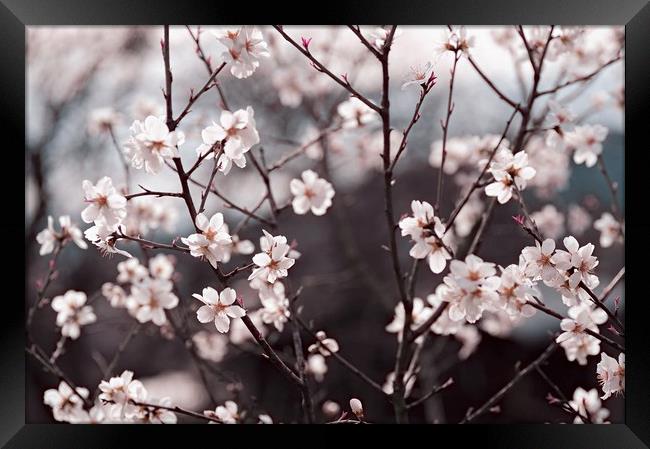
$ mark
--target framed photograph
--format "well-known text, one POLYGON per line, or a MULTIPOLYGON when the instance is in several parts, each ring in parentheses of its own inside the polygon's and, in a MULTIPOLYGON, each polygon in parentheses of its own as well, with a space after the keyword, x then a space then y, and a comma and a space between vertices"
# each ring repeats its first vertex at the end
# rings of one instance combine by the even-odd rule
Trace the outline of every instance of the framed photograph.
MULTIPOLYGON (((343 432, 380 434, 404 445, 406 435, 502 448, 647 448, 650 444, 649 330, 644 323, 643 262, 648 224, 644 210, 648 158, 644 143, 648 103, 650 6, 644 0, 548 2, 356 2, 290 19, 306 5, 257 5, 244 12, 240 5, 160 2, 4 1, 1 10, 3 120, 7 174, 24 164, 24 224, 8 215, 3 226, 9 246, 24 232, 24 303, 7 294, 0 377, 4 387, 0 442, 11 448, 126 446, 136 433, 150 445, 170 445, 170 430, 144 424, 240 424, 236 426, 171 426, 181 445, 195 439, 247 441, 241 424, 264 424, 257 436, 283 442, 284 424, 310 424, 307 435, 341 440, 343 432)), ((19 180, 5 175, 5 196, 19 204, 19 180)), ((5 267, 19 271, 15 250, 7 246, 5 267)))

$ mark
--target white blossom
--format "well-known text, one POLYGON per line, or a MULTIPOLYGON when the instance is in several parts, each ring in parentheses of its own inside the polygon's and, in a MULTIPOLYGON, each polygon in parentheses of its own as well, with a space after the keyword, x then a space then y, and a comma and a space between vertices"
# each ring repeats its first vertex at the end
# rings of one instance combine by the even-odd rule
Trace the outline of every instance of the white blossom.
POLYGON ((549 100, 548 107, 550 112, 547 118, 549 127, 560 127, 571 123, 575 119, 575 115, 567 108, 563 106, 555 100, 549 100))
POLYGON ((465 54, 469 54, 469 49, 475 45, 475 40, 474 36, 468 36, 465 26, 461 26, 450 31, 448 30, 443 31, 445 34, 443 40, 436 45, 435 49, 435 53, 439 55, 445 52, 457 52, 459 51, 465 54))
POLYGON ((584 233, 591 225, 592 219, 588 212, 582 207, 575 204, 569 205, 568 214, 568 227, 571 232, 575 235, 580 235, 584 233))
POLYGON ((432 272, 436 273, 440 273, 445 269, 446 261, 452 257, 445 247, 449 244, 449 237, 445 236, 445 227, 442 223, 439 218, 434 216, 433 207, 427 202, 422 202, 414 200, 411 204, 413 215, 402 218, 399 222, 402 236, 410 236, 415 243, 408 254, 415 259, 428 258, 429 266, 432 272))
MULTIPOLYGON (((237 235, 231 235, 231 243, 223 246, 224 252, 222 258, 222 262, 226 263, 230 261, 232 254, 246 255, 250 255, 255 251, 255 247, 253 243, 249 240, 242 239, 237 235)), ((224 223, 224 232, 228 233, 228 226, 224 223)))
MULTIPOLYGON (((572 400, 569 403, 570 407, 589 420, 592 424, 600 424, 605 423, 610 414, 609 410, 602 407, 601 402, 598 396, 598 392, 595 388, 587 391, 580 387, 578 387, 574 392, 572 400)), ((586 424, 580 416, 576 416, 574 419, 574 424, 586 424)))
POLYGON ((329 356, 333 353, 337 353, 339 350, 339 344, 335 339, 327 337, 326 333, 323 331, 317 331, 316 334, 317 341, 313 344, 308 347, 308 351, 311 353, 319 353, 325 357, 329 356))
POLYGON ((343 121, 343 128, 355 128, 363 126, 378 120, 379 118, 376 112, 362 101, 354 96, 349 99, 339 104, 337 110, 343 121))
POLYGON ((44 392, 43 400, 45 404, 52 408, 53 416, 56 421, 76 423, 82 420, 84 413, 84 400, 88 398, 89 392, 86 388, 78 387, 75 392, 65 381, 61 381, 57 389, 49 389, 44 392))
POLYGON ((592 167, 596 164, 598 156, 602 153, 602 143, 608 135, 608 129, 601 125, 584 125, 575 127, 572 131, 567 132, 565 136, 565 140, 569 148, 574 149, 573 159, 576 164, 584 164, 588 167, 592 167))
POLYGON ((540 278, 549 286, 556 286, 561 280, 561 274, 555 266, 553 258, 555 250, 555 241, 549 238, 543 241, 541 245, 537 242, 534 247, 532 246, 523 248, 521 253, 526 263, 525 275, 533 279, 540 278))
POLYGON ((560 326, 563 331, 556 339, 556 342, 560 344, 564 349, 568 360, 571 361, 577 360, 580 365, 586 365, 588 355, 597 355, 600 351, 600 340, 585 332, 587 329, 598 334, 598 325, 607 322, 607 315, 602 309, 594 307, 589 303, 585 302, 576 306, 570 307, 568 311, 569 317, 562 320, 560 326))
POLYGON ((91 242, 97 247, 99 248, 103 255, 119 254, 129 258, 133 257, 131 254, 116 247, 117 239, 114 235, 115 230, 108 227, 103 223, 97 224, 87 229, 84 233, 85 238, 91 242))
POLYGON ((281 332, 290 315, 289 300, 285 294, 285 286, 277 280, 273 285, 268 288, 262 289, 259 291, 259 295, 263 308, 261 312, 262 321, 267 324, 273 324, 276 329, 281 332))
POLYGON ((185 137, 183 132, 179 131, 170 131, 163 118, 151 115, 145 118, 144 122, 136 119, 130 128, 131 135, 128 141, 124 144, 123 151, 126 158, 130 161, 132 166, 137 169, 144 168, 146 172, 154 174, 159 172, 163 165, 165 160, 180 156, 177 148, 184 143, 185 137))
POLYGON ((42 246, 39 251, 39 255, 45 255, 51 253, 54 249, 57 243, 63 245, 69 241, 73 241, 80 249, 87 249, 87 244, 84 240, 80 229, 76 225, 72 224, 70 217, 67 215, 59 217, 59 222, 61 229, 60 233, 54 229, 52 216, 48 216, 48 224, 47 228, 39 232, 36 237, 37 242, 42 246))
POLYGON ((131 403, 134 401, 139 402, 145 400, 147 396, 147 392, 143 384, 138 380, 133 380, 133 371, 126 370, 118 377, 111 377, 108 381, 102 380, 99 386, 101 393, 98 399, 110 403, 110 415, 123 419, 132 417, 138 411, 138 407, 131 403))
POLYGON ((213 267, 217 267, 217 263, 223 260, 229 252, 228 248, 232 241, 231 237, 227 232, 222 213, 215 213, 209 220, 204 214, 201 213, 196 215, 195 226, 202 232, 192 234, 186 238, 180 240, 190 248, 190 254, 195 257, 207 259, 213 267))
POLYGON ((533 295, 538 294, 533 283, 525 274, 525 269, 520 265, 512 264, 502 269, 501 280, 498 291, 499 297, 498 305, 511 316, 517 316, 530 317, 535 313, 535 309, 527 303, 533 300, 533 295))
POLYGON ((85 201, 90 204, 82 211, 81 216, 84 222, 89 223, 95 222, 96 225, 103 224, 108 228, 115 230, 118 224, 123 220, 126 215, 126 198, 117 192, 110 177, 105 176, 94 185, 88 180, 83 180, 82 187, 84 191, 85 201))
MULTIPOLYGON (((421 298, 415 297, 413 301, 411 316, 411 330, 415 329, 422 324, 432 315, 433 310, 427 306, 421 298)), ((400 340, 401 340, 404 326, 405 314, 403 302, 399 302, 395 307, 393 320, 385 328, 388 333, 397 333, 400 340)))
POLYGON ((450 318, 455 321, 465 320, 470 323, 474 323, 481 317, 484 310, 496 304, 499 298, 497 291, 500 285, 500 278, 496 274, 495 264, 483 261, 479 256, 471 254, 466 257, 465 262, 458 260, 452 260, 450 264, 450 274, 443 279, 444 283, 449 287, 442 295, 442 300, 450 302, 449 313, 450 318))
POLYGON ((169 310, 174 308, 178 305, 179 299, 172 291, 173 285, 171 281, 163 279, 156 279, 148 278, 142 282, 131 286, 131 294, 130 298, 133 300, 136 318, 141 324, 150 321, 159 326, 163 325, 168 321, 164 310, 169 310))
MULTIPOLYGON (((390 31, 387 27, 378 27, 370 34, 370 40, 378 50, 382 50, 386 40, 390 31)), ((396 38, 400 36, 402 32, 398 27, 394 32, 392 42, 395 42, 396 38)))
MULTIPOLYGON (((404 397, 409 398, 416 380, 416 376, 411 373, 405 372, 403 377, 404 387, 404 397)), ((387 395, 392 395, 394 391, 395 373, 396 372, 392 371, 387 374, 384 384, 382 385, 382 389, 387 395)))
POLYGON ((88 122, 88 132, 92 135, 98 135, 102 133, 110 132, 121 122, 121 116, 116 111, 109 107, 103 107, 91 111, 88 122))
POLYGON ((227 353, 227 345, 228 341, 227 337, 220 333, 204 331, 200 331, 192 336, 192 340, 197 350, 199 356, 204 359, 214 362, 221 362, 227 353))
POLYGON ((613 215, 607 212, 604 212, 599 219, 594 222, 594 228, 600 232, 600 240, 599 240, 601 247, 606 248, 612 246, 613 243, 622 241, 621 224, 615 219, 613 215))
POLYGON ((155 407, 157 406, 168 407, 172 407, 172 402, 170 397, 164 397, 160 399, 150 398, 147 403, 152 405, 150 406, 140 406, 137 412, 135 418, 138 422, 150 424, 177 424, 177 417, 175 413, 165 408, 155 407))
POLYGON ((563 241, 567 251, 561 250, 557 250, 552 260, 558 269, 563 270, 573 270, 569 277, 569 285, 575 289, 581 281, 590 288, 595 288, 599 283, 598 277, 592 274, 592 271, 599 263, 596 257, 592 255, 594 249, 594 245, 590 243, 580 247, 578 241, 572 236, 568 236, 563 241))
POLYGON ((73 290, 69 290, 63 295, 54 297, 51 304, 53 309, 57 312, 57 316, 56 320, 57 326, 61 327, 61 334, 73 340, 77 339, 80 335, 81 327, 96 321, 96 316, 91 305, 86 305, 87 298, 85 293, 73 290))
POLYGON ((214 322, 215 326, 220 333, 227 333, 230 327, 230 322, 231 318, 240 318, 246 315, 246 311, 241 307, 235 303, 237 296, 235 291, 231 288, 226 288, 219 293, 213 287, 207 287, 202 290, 202 296, 196 293, 191 296, 205 303, 197 310, 197 319, 202 323, 214 322))
POLYGON ((171 280, 172 276, 174 272, 174 265, 170 256, 163 254, 158 254, 149 260, 149 272, 151 276, 156 279, 171 280))
POLYGON ((480 343, 482 339, 481 334, 475 325, 462 325, 454 335, 455 338, 461 343, 461 347, 458 352, 458 358, 461 360, 466 360, 472 354, 473 354, 480 343))
POLYGON ((127 295, 125 291, 121 286, 108 282, 103 284, 101 290, 102 294, 109 302, 112 307, 117 308, 121 308, 126 307, 127 303, 127 295))
POLYGON ((214 33, 215 37, 226 47, 226 51, 222 53, 222 58, 229 63, 231 74, 239 79, 247 78, 252 75, 259 66, 261 57, 270 57, 267 44, 264 40, 261 31, 255 27, 245 26, 235 30, 222 30, 214 33))
POLYGON ((266 414, 261 414, 259 415, 258 416, 258 424, 273 424, 273 421, 270 415, 266 414))
POLYGON ((125 261, 118 263, 117 266, 118 273, 117 280, 120 283, 139 283, 148 277, 149 273, 146 267, 140 264, 139 260, 136 258, 130 258, 125 261))
POLYGON ((218 419, 221 423, 226 424, 236 424, 240 419, 239 411, 238 410, 238 405, 233 401, 226 401, 224 405, 220 405, 216 407, 215 411, 209 410, 204 411, 204 415, 209 417, 218 419))
POLYGON ((303 215, 310 211, 315 215, 322 216, 332 204, 332 199, 335 194, 332 184, 321 178, 312 170, 304 170, 301 175, 301 179, 292 179, 290 183, 290 190, 294 197, 292 204, 293 209, 296 214, 303 215))
POLYGON ((324 402, 322 406, 322 410, 324 414, 331 418, 337 417, 340 413, 341 409, 340 405, 336 402, 331 400, 328 400, 324 402))
POLYGON ((534 212, 530 215, 532 219, 541 233, 549 238, 554 239, 561 237, 564 232, 564 215, 559 212, 555 206, 551 204, 546 204, 540 211, 534 212))
POLYGON ((424 65, 417 65, 410 68, 408 76, 405 79, 401 87, 402 90, 406 90, 409 86, 416 85, 420 86, 425 85, 429 82, 434 80, 435 76, 433 70, 432 63, 428 62, 424 65))
POLYGON ((617 360, 603 352, 602 352, 600 361, 597 365, 597 377, 604 394, 601 398, 604 400, 609 398, 613 394, 625 392, 625 353, 620 353, 617 360))
POLYGON ((510 200, 516 187, 520 192, 525 189, 527 181, 531 180, 536 175, 536 170, 528 165, 528 156, 526 152, 522 151, 515 154, 508 150, 504 150, 499 153, 499 159, 492 162, 488 171, 493 175, 495 181, 487 186, 485 190, 486 195, 490 197, 496 197, 500 204, 505 204, 510 200))
POLYGON ((214 123, 203 130, 201 134, 203 143, 197 149, 197 154, 204 157, 207 153, 206 160, 215 157, 215 152, 211 150, 217 142, 224 142, 222 152, 218 160, 219 170, 225 174, 229 173, 233 163, 240 168, 244 168, 246 164, 245 154, 256 144, 261 142, 256 127, 253 108, 249 107, 232 112, 225 110, 221 113, 219 124, 214 123))
POLYGON ((322 354, 318 353, 319 354, 310 354, 306 361, 306 368, 308 372, 312 374, 317 382, 322 382, 324 379, 324 377, 328 370, 327 363, 325 358, 322 354))
POLYGON ((263 229, 264 235, 260 240, 260 244, 262 252, 258 253, 253 257, 253 261, 256 265, 248 279, 251 280, 258 277, 267 282, 272 284, 278 279, 288 276, 288 269, 294 265, 295 259, 288 256, 291 247, 286 243, 286 237, 282 236, 273 236, 263 229))

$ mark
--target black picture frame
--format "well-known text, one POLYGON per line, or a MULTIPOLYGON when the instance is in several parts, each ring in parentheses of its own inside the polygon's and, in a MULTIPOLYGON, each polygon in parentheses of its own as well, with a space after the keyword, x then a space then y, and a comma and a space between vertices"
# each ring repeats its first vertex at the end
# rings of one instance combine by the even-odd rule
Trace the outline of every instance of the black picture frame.
MULTIPOLYGON (((552 449, 642 448, 650 446, 650 372, 650 326, 644 325, 643 267, 648 264, 629 262, 642 259, 647 248, 640 239, 650 230, 642 194, 646 185, 649 152, 642 140, 646 134, 650 92, 650 6, 646 0, 547 0, 543 2, 528 0, 463 0, 427 1, 423 0, 332 2, 273 2, 246 5, 241 2, 156 0, 140 1, 112 0, 1 0, 0 10, 1 124, 3 131, 2 171, 3 197, 12 201, 0 222, 3 247, 13 260, 4 267, 5 294, 3 299, 0 382, 2 393, 0 401, 0 442, 11 448, 80 447, 132 447, 140 437, 149 446, 170 447, 173 437, 188 433, 179 440, 187 444, 199 437, 215 444, 244 437, 246 431, 228 426, 172 426, 174 430, 152 426, 78 426, 25 424, 25 401, 24 302, 15 291, 21 265, 13 261, 20 253, 17 235, 25 230, 18 208, 22 198, 16 190, 17 180, 12 176, 25 161, 21 154, 25 138, 25 27, 31 25, 104 25, 236 23, 362 23, 503 25, 507 24, 626 25, 625 80, 625 145, 629 150, 625 155, 626 238, 633 243, 626 246, 626 314, 627 332, 625 424, 603 425, 567 425, 545 424, 526 425, 414 426, 397 428, 382 426, 333 426, 308 429, 309 440, 293 438, 287 440, 309 445, 329 441, 347 445, 358 444, 341 438, 352 433, 379 436, 386 444, 403 443, 411 440, 439 446, 444 440, 463 447, 475 443, 485 447, 552 449)), ((278 443, 270 435, 283 431, 282 426, 257 426, 255 438, 278 443)))

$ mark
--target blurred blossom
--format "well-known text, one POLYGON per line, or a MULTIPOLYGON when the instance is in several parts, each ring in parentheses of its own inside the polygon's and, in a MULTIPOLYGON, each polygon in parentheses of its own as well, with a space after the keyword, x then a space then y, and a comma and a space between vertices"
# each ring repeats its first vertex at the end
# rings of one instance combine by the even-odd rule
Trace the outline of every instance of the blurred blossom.
POLYGON ((551 204, 547 204, 539 211, 532 213, 531 216, 541 233, 548 238, 556 239, 560 237, 564 234, 564 215, 557 210, 555 206, 551 204))
POLYGON ((572 234, 579 235, 583 234, 591 225, 592 221, 591 215, 582 207, 575 204, 569 206, 567 219, 569 229, 572 234))
POLYGON ((192 339, 197 349, 199 356, 207 360, 215 362, 219 362, 223 359, 227 352, 227 347, 228 339, 222 333, 204 331, 200 331, 193 335, 192 339))

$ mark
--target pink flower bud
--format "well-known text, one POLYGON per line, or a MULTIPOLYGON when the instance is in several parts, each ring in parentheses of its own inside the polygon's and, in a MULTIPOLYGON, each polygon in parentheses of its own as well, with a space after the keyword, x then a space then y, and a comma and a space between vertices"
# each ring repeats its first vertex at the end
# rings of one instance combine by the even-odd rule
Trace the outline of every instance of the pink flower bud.
POLYGON ((301 37, 301 41, 303 46, 305 49, 305 50, 309 51, 309 46, 312 40, 312 38, 309 38, 301 37))
POLYGON ((356 398, 352 398, 349 402, 351 410, 359 420, 363 419, 364 415, 363 408, 362 404, 360 400, 356 398))
POLYGON ((525 219, 522 215, 516 215, 511 218, 517 223, 522 226, 524 225, 525 219))

